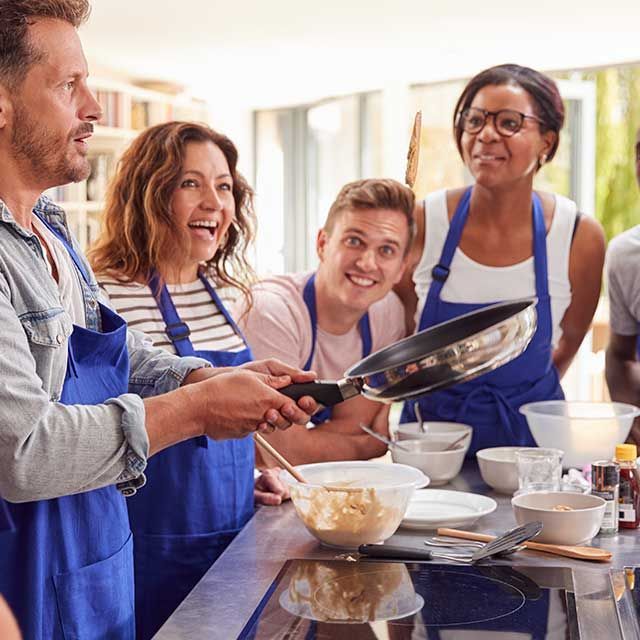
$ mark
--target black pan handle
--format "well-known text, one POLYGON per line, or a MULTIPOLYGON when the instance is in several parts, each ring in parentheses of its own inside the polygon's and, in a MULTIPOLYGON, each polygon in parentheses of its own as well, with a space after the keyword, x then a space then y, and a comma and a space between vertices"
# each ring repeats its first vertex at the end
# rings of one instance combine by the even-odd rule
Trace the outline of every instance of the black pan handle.
POLYGON ((365 544, 359 546, 358 551, 363 555, 371 557, 390 559, 423 560, 432 560, 433 558, 431 551, 417 548, 398 546, 379 544, 365 544))
POLYGON ((304 396, 310 396, 320 404, 326 407, 331 407, 341 402, 345 399, 337 382, 325 381, 312 381, 314 382, 292 384, 280 389, 279 392, 297 401, 304 396))

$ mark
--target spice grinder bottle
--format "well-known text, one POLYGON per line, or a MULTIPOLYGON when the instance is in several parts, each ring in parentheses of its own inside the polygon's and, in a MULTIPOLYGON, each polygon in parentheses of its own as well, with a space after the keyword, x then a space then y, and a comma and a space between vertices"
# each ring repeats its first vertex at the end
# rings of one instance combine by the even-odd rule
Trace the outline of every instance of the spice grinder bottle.
POLYGON ((616 462, 606 461, 598 461, 593 463, 591 476, 592 480, 592 489, 591 494, 604 499, 606 504, 602 524, 599 533, 605 535, 612 535, 618 532, 619 500, 619 490, 620 468, 616 462))

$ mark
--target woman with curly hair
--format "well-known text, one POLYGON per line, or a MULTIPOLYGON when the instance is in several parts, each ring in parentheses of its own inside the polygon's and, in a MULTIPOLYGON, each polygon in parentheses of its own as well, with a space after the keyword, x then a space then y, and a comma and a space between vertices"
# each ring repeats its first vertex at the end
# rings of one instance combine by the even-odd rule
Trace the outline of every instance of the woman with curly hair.
MULTIPOLYGON (((115 308, 131 326, 146 333, 155 344, 181 356, 194 355, 204 358, 217 367, 237 366, 252 360, 251 353, 227 308, 235 289, 247 293, 252 273, 245 256, 253 234, 252 190, 236 169, 238 154, 232 141, 204 125, 174 121, 149 128, 136 139, 122 157, 108 195, 102 234, 89 254, 100 283, 115 308)), ((218 441, 202 437, 175 445, 149 460, 146 486, 127 501, 134 536, 137 638, 143 640, 152 636, 254 513, 254 446, 252 438, 218 441)), ((284 493, 272 470, 255 484, 256 500, 277 505, 284 493)))

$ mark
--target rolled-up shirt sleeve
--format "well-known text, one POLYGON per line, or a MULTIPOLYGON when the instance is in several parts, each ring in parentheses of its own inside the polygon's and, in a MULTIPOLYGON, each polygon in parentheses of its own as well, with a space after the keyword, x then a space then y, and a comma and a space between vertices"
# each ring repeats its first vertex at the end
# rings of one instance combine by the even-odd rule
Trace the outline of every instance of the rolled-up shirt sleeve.
MULTIPOLYGON (((139 478, 146 467, 149 443, 145 425, 145 409, 142 397, 169 391, 178 387, 189 372, 209 364, 197 358, 182 359, 148 346, 142 334, 128 336, 131 369, 129 393, 96 405, 67 405, 54 401, 44 386, 22 325, 12 305, 7 291, 0 286, 0 440, 0 497, 12 502, 23 502, 47 499, 78 493, 139 478)), ((65 343, 57 348, 66 350, 65 343)))

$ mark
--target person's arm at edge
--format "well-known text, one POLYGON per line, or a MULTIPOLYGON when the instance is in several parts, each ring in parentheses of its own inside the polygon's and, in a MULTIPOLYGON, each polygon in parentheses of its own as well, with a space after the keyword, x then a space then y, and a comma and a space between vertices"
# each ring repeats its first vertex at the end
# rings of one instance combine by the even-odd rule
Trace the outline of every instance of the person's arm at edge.
POLYGON ((553 361, 561 378, 565 374, 586 334, 592 321, 600 297, 606 243, 603 230, 599 222, 591 217, 583 216, 580 221, 571 248, 569 262, 569 276, 571 287, 571 301, 561 321, 562 335, 553 353, 553 361))
MULTIPOLYGON (((637 360, 637 335, 623 335, 611 332, 605 358, 605 377, 612 401, 627 403, 640 406, 640 364, 637 360)), ((640 418, 635 418, 628 440, 640 445, 640 418)))
MULTIPOLYGON (((606 263, 607 289, 609 304, 610 335, 605 354, 605 376, 611 399, 615 401, 630 403, 640 407, 640 363, 637 355, 638 321, 632 308, 632 302, 638 292, 632 291, 621 276, 628 270, 636 271, 630 262, 629 250, 623 238, 612 241, 607 252, 606 263)), ((635 419, 628 440, 640 445, 640 418, 635 419)), ((635 245, 630 253, 635 256, 635 245)))
MULTIPOLYGON (((387 449, 386 445, 367 434, 356 425, 359 433, 354 430, 354 418, 351 416, 345 419, 338 418, 312 429, 297 425, 292 426, 287 432, 277 431, 264 437, 293 465, 303 464, 311 462, 321 462, 343 460, 360 460, 383 456, 387 449)), ((360 414, 359 421, 388 437, 388 424, 389 406, 364 399, 368 406, 366 412, 360 414)), ((273 466, 278 463, 261 450, 257 463, 260 468, 273 466)))
POLYGON ((0 594, 0 637, 3 640, 20 640, 21 636, 19 628, 14 616, 4 598, 0 594))

